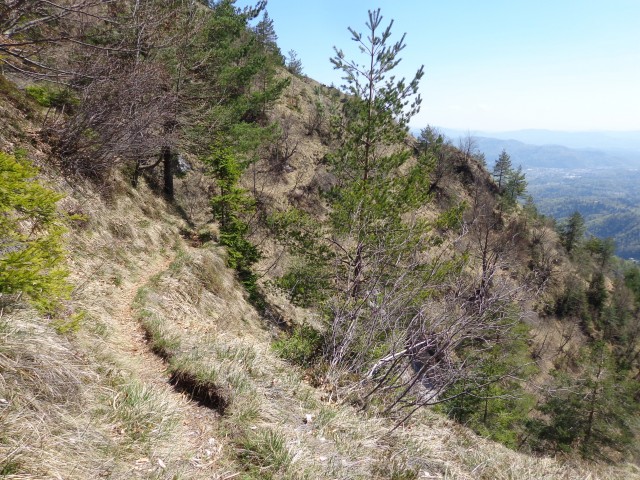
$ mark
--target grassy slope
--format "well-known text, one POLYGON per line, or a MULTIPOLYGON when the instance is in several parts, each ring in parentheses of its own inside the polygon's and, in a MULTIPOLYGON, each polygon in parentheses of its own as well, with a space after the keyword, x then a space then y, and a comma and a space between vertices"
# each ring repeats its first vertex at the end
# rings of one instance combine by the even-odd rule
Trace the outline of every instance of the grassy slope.
MULTIPOLYGON (((76 185, 73 191, 61 181, 58 188, 70 190, 61 208, 86 215, 87 221, 75 227, 69 238, 74 295, 63 318, 52 321, 27 308, 2 313, 0 320, 0 478, 128 479, 247 478, 470 478, 640 478, 633 468, 564 464, 552 459, 538 459, 513 452, 425 410, 414 427, 389 433, 393 424, 386 419, 367 416, 339 402, 328 392, 309 386, 302 372, 273 355, 269 327, 248 304, 231 271, 225 267, 223 251, 213 242, 195 247, 180 236, 183 220, 144 185, 134 192, 122 182, 109 202, 97 197, 88 186, 76 185), (184 388, 198 394, 199 402, 178 391, 184 388)), ((5 137, 1 148, 14 147, 5 137)))

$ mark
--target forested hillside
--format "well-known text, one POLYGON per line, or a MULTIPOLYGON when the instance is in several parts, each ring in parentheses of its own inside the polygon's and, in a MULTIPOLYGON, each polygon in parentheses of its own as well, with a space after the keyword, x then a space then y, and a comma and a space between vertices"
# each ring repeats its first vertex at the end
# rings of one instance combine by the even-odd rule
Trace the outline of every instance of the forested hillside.
POLYGON ((408 80, 394 77, 405 39, 379 10, 363 12, 363 25, 352 26, 335 44, 358 43, 362 57, 349 59, 338 46, 328 67, 343 73, 345 88, 326 87, 302 75, 298 58, 282 56, 265 1, 243 10, 232 0, 72 0, 26 2, 5 0, 0 7, 0 478, 31 478, 404 479, 433 478, 640 478, 638 442, 640 387, 640 268, 614 256, 610 242, 585 236, 584 221, 577 217, 557 226, 526 201, 526 176, 504 156, 489 173, 482 156, 464 145, 453 146, 431 128, 409 136, 409 120, 420 110, 421 65, 408 80))
POLYGON ((533 170, 528 173, 531 180, 531 193, 536 199, 541 212, 561 220, 568 218, 573 212, 578 211, 584 218, 588 233, 601 238, 611 238, 615 242, 617 255, 624 258, 640 259, 640 236, 638 229, 640 222, 640 213, 638 209, 638 195, 636 187, 640 178, 640 172, 634 168, 608 168, 600 169, 533 170))
POLYGON ((508 133, 497 134, 499 138, 477 136, 444 129, 454 144, 471 142, 476 150, 483 153, 487 163, 491 165, 504 150, 508 153, 514 165, 521 165, 527 174, 528 192, 533 198, 540 212, 562 222, 577 210, 584 218, 588 234, 601 238, 611 237, 616 245, 616 254, 625 259, 640 259, 640 246, 637 186, 640 174, 638 168, 640 153, 637 149, 637 133, 629 132, 602 134, 592 133, 591 144, 587 133, 545 132, 532 131, 512 132, 513 137, 528 139, 536 144, 527 144, 519 140, 512 140, 508 133), (546 144, 545 141, 566 141, 573 148, 552 144, 546 144), (613 147, 618 140, 618 149, 613 147), (604 148, 593 148, 599 144, 604 148))

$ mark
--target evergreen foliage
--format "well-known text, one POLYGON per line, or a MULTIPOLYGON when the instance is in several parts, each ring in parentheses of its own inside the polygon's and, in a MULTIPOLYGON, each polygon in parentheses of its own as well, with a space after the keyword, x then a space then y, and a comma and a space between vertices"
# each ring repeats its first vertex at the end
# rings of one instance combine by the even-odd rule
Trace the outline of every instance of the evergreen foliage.
POLYGON ((398 169, 407 163, 411 151, 400 147, 407 134, 407 122, 419 109, 418 83, 424 72, 421 67, 411 81, 393 79, 391 72, 400 62, 399 54, 405 46, 403 37, 395 43, 391 42, 391 23, 383 28, 381 10, 369 11, 366 36, 350 28, 352 39, 361 47, 367 67, 363 70, 357 61, 346 60, 344 53, 336 48, 332 64, 343 73, 344 89, 349 95, 342 115, 334 119, 335 133, 340 145, 330 156, 330 165, 339 183, 330 193, 331 213, 328 229, 338 248, 334 251, 338 271, 335 281, 336 294, 332 299, 331 341, 327 345, 331 362, 336 366, 348 360, 352 368, 361 369, 368 363, 361 357, 371 354, 370 347, 360 344, 365 331, 382 335, 379 341, 383 341, 385 327, 372 318, 369 303, 407 273, 408 260, 416 251, 426 232, 426 226, 419 222, 409 225, 402 220, 403 214, 423 204, 427 199, 429 182, 424 178, 428 170, 425 158, 410 167, 405 175, 398 175, 398 169))
POLYGON ((493 176, 497 184, 499 193, 504 201, 505 206, 512 207, 521 198, 525 196, 527 184, 521 165, 516 169, 512 168, 512 163, 510 157, 504 149, 495 163, 493 171, 493 176))
POLYGON ((582 243, 585 232, 585 226, 584 219, 580 213, 576 211, 570 216, 564 224, 559 227, 560 236, 563 244, 568 253, 572 253, 582 243))
POLYGON ((239 122, 259 128, 265 121, 265 114, 289 83, 288 79, 276 79, 274 66, 282 61, 273 47, 273 34, 268 17, 264 18, 257 31, 250 28, 250 22, 257 18, 264 9, 264 1, 253 8, 241 10, 234 6, 235 0, 222 0, 213 5, 206 15, 203 25, 181 54, 183 69, 190 73, 182 80, 181 96, 189 108, 190 117, 187 121, 189 143, 196 149, 207 151, 214 141, 228 141, 239 122))
POLYGON ((582 370, 578 375, 572 375, 568 372, 554 371, 554 383, 550 388, 545 402, 538 407, 544 418, 530 421, 530 427, 540 443, 537 447, 546 448, 550 446, 556 450, 566 452, 577 449, 586 457, 611 460, 615 453, 624 453, 632 446, 634 438, 630 421, 638 411, 638 406, 633 397, 638 393, 637 384, 630 382, 624 373, 617 369, 613 358, 604 342, 597 342, 582 352, 580 359, 582 370))
POLYGON ((278 37, 275 31, 273 20, 269 16, 267 11, 264 11, 261 19, 257 24, 254 29, 256 35, 258 40, 263 47, 266 54, 274 55, 277 59, 279 64, 283 64, 282 54, 277 44, 278 37))
POLYGON ((79 101, 73 94, 70 89, 57 89, 44 85, 30 85, 25 88, 25 92, 36 101, 39 105, 49 108, 65 109, 69 110, 78 105, 79 101))
POLYGON ((453 172, 453 162, 443 135, 430 125, 421 130, 418 140, 417 148, 419 155, 431 159, 430 172, 430 191, 433 192, 439 187, 444 179, 453 172))
POLYGON ((588 302, 596 315, 599 315, 603 309, 608 296, 605 285, 605 278, 603 273, 600 271, 593 274, 586 293, 588 302))
POLYGON ((525 179, 525 175, 522 171, 522 167, 520 165, 517 169, 513 169, 508 172, 504 189, 504 197, 510 205, 514 205, 517 201, 525 195, 526 191, 527 183, 525 179))
POLYGON ((512 170, 512 163, 510 157, 504 148, 495 163, 493 170, 493 175, 496 181, 499 191, 503 192, 509 174, 512 170))
POLYGON ((563 293, 559 297, 556 302, 555 312, 559 317, 579 320, 583 321, 589 317, 587 309, 588 304, 585 290, 582 286, 580 280, 572 277, 566 282, 563 293))
POLYGON ((227 248, 228 265, 236 270, 241 281, 247 289, 253 301, 258 299, 256 276, 251 267, 254 263, 258 261, 261 255, 257 247, 248 240, 249 224, 242 218, 255 209, 255 203, 245 190, 237 185, 244 168, 230 147, 218 147, 204 160, 215 177, 219 190, 219 194, 211 199, 212 211, 215 220, 219 222, 220 228, 220 243, 227 248))
POLYGON ((635 297, 636 302, 640 304, 640 267, 636 264, 626 264, 623 273, 625 285, 632 291, 635 297))
MULTIPOLYGON (((308 136, 318 134, 330 149, 324 160, 333 186, 322 193, 328 212, 320 217, 294 208, 268 216, 266 226, 286 249, 287 272, 273 282, 297 306, 316 309, 324 328, 298 327, 273 345, 281 356, 309 368, 319 364, 333 388, 357 379, 359 387, 348 386, 363 406, 384 404, 386 414, 410 411, 437 403, 451 418, 511 447, 529 445, 537 451, 577 452, 592 458, 619 458, 632 447, 638 394, 637 370, 640 365, 640 269, 635 265, 618 266, 611 239, 585 238, 584 220, 577 211, 558 229, 562 244, 572 257, 546 313, 566 326, 583 325, 579 343, 587 345, 577 358, 567 349, 571 328, 555 360, 556 369, 535 413, 525 380, 532 374, 528 331, 519 317, 531 297, 516 293, 532 286, 522 278, 545 268, 545 277, 535 288, 554 282, 559 260, 553 235, 529 198, 524 206, 525 222, 515 207, 528 188, 522 167, 513 168, 510 156, 503 149, 492 170, 495 186, 475 167, 485 159, 475 152, 471 137, 457 149, 431 126, 422 130, 416 144, 408 148, 408 122, 420 109, 418 90, 422 67, 408 81, 394 77, 406 39, 392 40, 393 21, 384 27, 380 10, 369 11, 365 34, 349 30, 364 59, 350 60, 337 47, 331 62, 344 76, 343 97, 336 90, 330 106, 318 87, 305 125, 308 136), (434 197, 449 203, 434 220, 426 221, 419 210, 434 197), (462 170, 465 176, 465 201, 441 187, 462 170), (526 255, 516 242, 530 242, 529 270, 523 275, 517 264, 526 255)), ((269 151, 284 165, 296 149, 281 145, 289 131, 270 124, 270 113, 288 83, 281 68, 302 76, 302 64, 294 50, 285 59, 279 49, 273 23, 262 0, 255 7, 237 8, 234 0, 188 2, 151 0, 143 2, 98 2, 91 5, 97 16, 86 15, 83 2, 68 6, 70 14, 51 22, 64 8, 54 2, 39 2, 35 10, 22 1, 3 8, 17 14, 0 19, 7 40, 0 47, 4 59, 15 66, 39 58, 36 49, 11 46, 18 39, 69 47, 69 59, 54 54, 31 73, 44 77, 57 70, 65 89, 38 83, 25 88, 28 96, 49 110, 43 135, 53 146, 53 157, 81 157, 83 164, 72 170, 103 180, 118 161, 135 166, 135 175, 165 159, 165 173, 171 178, 170 162, 179 148, 200 157, 212 179, 211 217, 219 224, 219 243, 226 248, 228 266, 234 269, 256 306, 265 307, 254 268, 263 253, 252 241, 258 196, 240 186, 246 170, 269 151), (35 27, 28 26, 35 14, 47 16, 35 27), (88 26, 73 23, 85 15, 88 26)), ((51 311, 68 292, 63 245, 64 221, 55 209, 60 196, 37 181, 37 170, 21 159, 0 152, 0 309, 22 295, 43 311, 51 311)), ((77 313, 66 323, 53 324, 61 332, 76 330, 85 314, 77 313)))
POLYGON ((531 360, 527 346, 528 328, 520 322, 517 327, 508 332, 508 337, 479 354, 472 351, 472 355, 466 361, 476 363, 476 368, 469 374, 474 377, 461 377, 446 394, 450 399, 441 405, 440 409, 458 422, 468 426, 483 436, 491 438, 512 448, 518 447, 523 437, 528 415, 534 403, 534 397, 524 391, 523 384, 536 370, 531 360))
POLYGON ((273 213, 267 220, 267 226, 278 241, 285 245, 294 258, 286 273, 276 280, 275 285, 286 293, 289 298, 294 304, 304 307, 312 307, 321 308, 334 288, 330 265, 332 256, 332 250, 323 240, 326 228, 305 212, 299 209, 292 208, 286 211, 273 213))
POLYGON ((260 257, 259 249, 249 241, 250 226, 247 219, 255 212, 255 201, 239 184, 240 177, 255 157, 260 147, 273 138, 276 129, 266 121, 266 114, 288 83, 288 79, 276 80, 276 66, 283 62, 278 48, 272 21, 263 10, 265 5, 263 1, 255 7, 239 10, 233 0, 223 0, 212 5, 200 30, 180 57, 189 74, 182 82, 182 101, 189 105, 192 116, 188 121, 186 127, 188 141, 193 149, 204 153, 204 161, 210 168, 209 173, 215 177, 220 192, 211 201, 213 217, 220 225, 220 243, 227 247, 229 266, 235 269, 255 304, 261 302, 252 266, 260 257), (250 27, 250 22, 259 17, 262 12, 263 16, 254 29, 250 27), (193 99, 198 99, 199 107, 192 104, 193 99))
POLYGON ((303 69, 302 62, 295 50, 290 50, 288 53, 288 57, 286 61, 286 67, 289 72, 300 77, 303 73, 303 69))
POLYGON ((585 248, 596 260, 601 269, 605 268, 615 253, 615 242, 611 237, 603 239, 591 236, 585 243, 585 248))
POLYGON ((22 294, 41 310, 49 311, 55 308, 60 299, 65 297, 69 292, 69 286, 65 280, 68 274, 64 265, 65 253, 63 246, 63 236, 66 230, 61 216, 56 209, 56 204, 63 196, 43 186, 36 178, 38 171, 24 160, 0 151, 0 304, 6 303, 22 294))
POLYGON ((307 325, 303 325, 295 328, 291 335, 278 339, 273 345, 274 350, 282 357, 307 368, 312 367, 321 355, 324 338, 318 331, 307 325))

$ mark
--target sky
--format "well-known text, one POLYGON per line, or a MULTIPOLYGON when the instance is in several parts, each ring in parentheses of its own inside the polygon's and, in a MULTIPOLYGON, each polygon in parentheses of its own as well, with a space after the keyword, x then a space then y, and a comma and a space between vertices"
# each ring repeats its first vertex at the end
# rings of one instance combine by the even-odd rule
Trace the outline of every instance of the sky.
MULTIPOLYGON (((268 0, 267 10, 274 23, 279 45, 283 54, 295 49, 302 62, 304 74, 327 85, 342 85, 340 72, 334 70, 329 60, 334 54, 334 45, 343 50, 349 59, 361 59, 347 28, 364 33, 368 10, 381 9, 384 25, 394 19, 392 40, 397 40, 406 32, 402 61, 395 72, 398 77, 412 78, 418 68, 424 64, 425 74, 420 83, 422 106, 420 113, 412 119, 411 126, 418 129, 428 125, 471 131, 507 131, 532 128, 568 131, 613 131, 640 130, 640 0, 310 0, 268 0)), ((244 0, 237 0, 238 7, 257 3, 244 0)))

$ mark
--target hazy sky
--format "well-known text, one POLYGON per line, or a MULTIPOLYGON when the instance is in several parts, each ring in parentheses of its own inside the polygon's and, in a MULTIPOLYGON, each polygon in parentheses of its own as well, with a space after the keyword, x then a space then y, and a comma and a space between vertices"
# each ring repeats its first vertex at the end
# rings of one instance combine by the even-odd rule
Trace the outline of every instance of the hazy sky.
MULTIPOLYGON (((364 33, 368 9, 381 8, 385 26, 388 20, 394 19, 394 40, 406 32, 406 45, 397 76, 412 77, 421 64, 425 66, 425 75, 421 82, 422 110, 412 123, 415 128, 428 124, 474 131, 492 131, 537 128, 560 130, 640 130, 640 0, 310 0, 269 0, 267 10, 274 23, 280 47, 285 55, 291 48, 297 52, 302 61, 305 74, 326 84, 341 84, 340 75, 329 62, 334 45, 357 57, 347 26, 364 33)), ((256 3, 239 0, 237 6, 256 3)))

